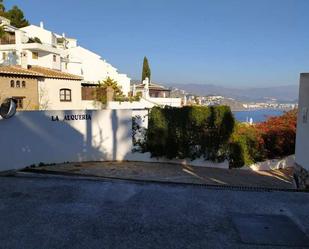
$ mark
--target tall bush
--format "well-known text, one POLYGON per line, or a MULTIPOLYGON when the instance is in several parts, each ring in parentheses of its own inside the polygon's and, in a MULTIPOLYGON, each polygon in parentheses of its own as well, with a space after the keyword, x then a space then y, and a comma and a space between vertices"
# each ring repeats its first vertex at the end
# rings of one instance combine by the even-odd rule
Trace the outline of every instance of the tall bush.
POLYGON ((157 157, 165 155, 166 141, 167 141, 168 133, 168 126, 167 121, 165 117, 159 108, 153 108, 150 113, 149 121, 148 125, 148 129, 146 133, 146 150, 150 151, 152 155, 153 156, 157 156, 157 157))
POLYGON ((227 158, 227 146, 234 127, 234 118, 229 107, 225 106, 207 107, 191 106, 180 108, 173 108, 169 107, 163 108, 155 107, 150 111, 149 118, 148 130, 146 134, 146 149, 151 152, 152 156, 164 156, 168 158, 189 158, 194 159, 198 157, 203 157, 208 160, 217 161, 221 161, 227 158))
POLYGON ((260 123, 251 126, 246 124, 237 124, 234 132, 231 137, 229 145, 229 157, 230 167, 240 167, 264 160, 270 159, 281 158, 295 153, 296 126, 297 118, 297 110, 293 110, 283 114, 282 116, 268 118, 265 122, 260 123))
POLYGON ((251 126, 247 124, 237 123, 234 131, 231 137, 229 145, 229 159, 230 167, 233 168, 241 167, 244 165, 249 165, 258 161, 265 159, 264 153, 263 142, 261 135, 259 131, 255 126, 251 126))

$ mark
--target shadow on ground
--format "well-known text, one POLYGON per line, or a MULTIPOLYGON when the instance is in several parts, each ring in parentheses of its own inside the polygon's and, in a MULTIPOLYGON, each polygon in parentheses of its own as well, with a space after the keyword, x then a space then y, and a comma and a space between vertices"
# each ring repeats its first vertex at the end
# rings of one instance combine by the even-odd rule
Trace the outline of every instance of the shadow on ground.
POLYGON ((28 171, 43 173, 72 174, 77 175, 124 179, 157 181, 179 183, 204 184, 228 186, 259 187, 264 188, 290 189, 294 189, 293 178, 293 168, 268 171, 260 171, 256 172, 251 170, 235 169, 224 169, 200 167, 185 165, 162 163, 128 162, 86 162, 82 163, 74 163, 60 164, 48 166, 43 166, 34 168, 26 169, 28 171))

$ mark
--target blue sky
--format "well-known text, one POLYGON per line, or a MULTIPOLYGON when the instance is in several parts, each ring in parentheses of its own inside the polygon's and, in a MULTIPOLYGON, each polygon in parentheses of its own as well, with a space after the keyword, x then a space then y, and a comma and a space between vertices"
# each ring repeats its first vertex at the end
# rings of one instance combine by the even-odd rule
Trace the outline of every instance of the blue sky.
POLYGON ((132 79, 140 79, 143 56, 147 56, 151 66, 153 81, 164 83, 190 83, 215 84, 229 86, 268 86, 298 84, 299 72, 309 72, 309 0, 161 0, 87 0, 64 0, 58 1, 26 0, 5 0, 7 8, 15 4, 23 9, 28 20, 33 24, 38 24, 43 19, 46 28, 59 33, 65 32, 67 36, 77 38, 80 45, 96 52, 124 73, 128 74, 132 79))

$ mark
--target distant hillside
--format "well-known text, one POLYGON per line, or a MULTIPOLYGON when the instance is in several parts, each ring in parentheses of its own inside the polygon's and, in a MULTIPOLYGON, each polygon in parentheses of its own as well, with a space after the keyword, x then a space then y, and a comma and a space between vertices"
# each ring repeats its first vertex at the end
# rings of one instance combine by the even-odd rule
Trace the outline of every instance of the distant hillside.
POLYGON ((240 101, 264 101, 271 98, 275 98, 280 102, 293 102, 297 101, 298 97, 298 85, 292 85, 272 87, 256 88, 231 88, 206 84, 170 84, 167 86, 173 87, 184 90, 189 93, 194 94, 201 96, 210 95, 220 95, 236 99, 240 101))

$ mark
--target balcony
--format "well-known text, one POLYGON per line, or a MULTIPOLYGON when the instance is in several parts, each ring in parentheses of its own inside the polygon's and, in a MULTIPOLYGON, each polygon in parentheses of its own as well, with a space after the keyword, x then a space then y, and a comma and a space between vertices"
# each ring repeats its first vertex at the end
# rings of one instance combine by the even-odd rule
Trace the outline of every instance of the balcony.
POLYGON ((0 44, 3 45, 15 44, 16 43, 15 34, 14 35, 12 34, 6 33, 0 40, 0 44))
POLYGON ((27 44, 23 44, 22 48, 26 50, 41 51, 48 52, 58 54, 62 53, 60 51, 60 50, 49 44, 35 43, 25 43, 27 44))

